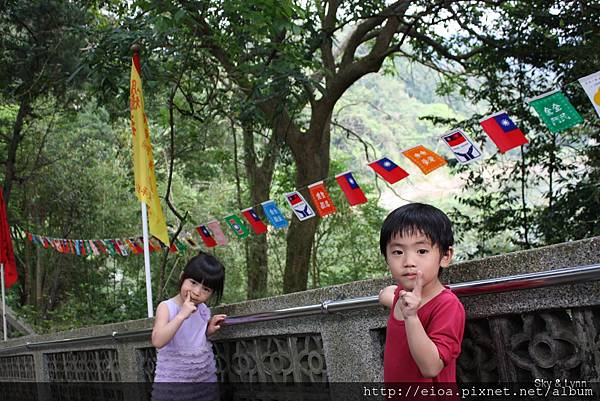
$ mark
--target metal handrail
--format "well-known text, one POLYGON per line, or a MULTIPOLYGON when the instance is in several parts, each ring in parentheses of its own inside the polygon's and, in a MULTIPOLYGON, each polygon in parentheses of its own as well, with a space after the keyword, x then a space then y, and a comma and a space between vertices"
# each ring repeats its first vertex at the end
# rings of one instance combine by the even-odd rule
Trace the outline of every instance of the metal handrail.
MULTIPOLYGON (((450 289, 458 296, 462 297, 517 290, 537 288, 569 283, 569 284, 600 279, 600 264, 590 265, 514 275, 503 277, 471 281, 449 285, 450 289)), ((340 300, 327 300, 319 304, 288 308, 265 312, 228 317, 224 320, 223 325, 238 325, 287 318, 339 312, 377 306, 379 305, 378 296, 367 296, 340 300)), ((0 354, 4 354, 12 351, 45 348, 51 345, 58 345, 103 340, 119 341, 123 339, 148 336, 152 332, 151 328, 120 333, 116 331, 111 334, 37 342, 28 342, 22 345, 0 349, 0 354)))

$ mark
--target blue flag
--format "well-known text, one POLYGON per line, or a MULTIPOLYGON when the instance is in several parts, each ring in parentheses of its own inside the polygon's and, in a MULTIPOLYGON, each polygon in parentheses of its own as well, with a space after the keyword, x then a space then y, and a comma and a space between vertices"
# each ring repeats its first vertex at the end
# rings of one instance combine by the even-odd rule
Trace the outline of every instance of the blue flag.
POLYGON ((262 203, 263 211, 273 227, 280 229, 288 227, 289 224, 273 200, 269 200, 262 203))

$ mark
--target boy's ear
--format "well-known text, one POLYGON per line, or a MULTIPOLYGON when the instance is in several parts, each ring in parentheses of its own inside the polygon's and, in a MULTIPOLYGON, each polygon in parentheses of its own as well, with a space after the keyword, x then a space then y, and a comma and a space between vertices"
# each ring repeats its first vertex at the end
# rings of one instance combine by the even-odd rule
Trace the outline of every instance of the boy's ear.
POLYGON ((443 255, 440 261, 440 267, 444 268, 448 267, 452 259, 453 255, 453 248, 451 247, 449 247, 448 251, 443 255))

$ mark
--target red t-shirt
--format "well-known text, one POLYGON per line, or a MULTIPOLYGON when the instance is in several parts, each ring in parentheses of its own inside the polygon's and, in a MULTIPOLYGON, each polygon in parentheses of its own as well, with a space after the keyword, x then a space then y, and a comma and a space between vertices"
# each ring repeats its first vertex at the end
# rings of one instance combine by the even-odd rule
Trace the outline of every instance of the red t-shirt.
POLYGON ((394 317, 393 312, 401 289, 399 285, 395 292, 394 298, 387 327, 385 352, 384 357, 384 383, 401 382, 454 383, 456 383, 456 360, 460 353, 465 323, 465 313, 462 303, 450 289, 446 288, 418 309, 417 314, 429 338, 433 341, 437 348, 444 367, 436 378, 424 378, 410 352, 405 329, 405 322, 394 317))

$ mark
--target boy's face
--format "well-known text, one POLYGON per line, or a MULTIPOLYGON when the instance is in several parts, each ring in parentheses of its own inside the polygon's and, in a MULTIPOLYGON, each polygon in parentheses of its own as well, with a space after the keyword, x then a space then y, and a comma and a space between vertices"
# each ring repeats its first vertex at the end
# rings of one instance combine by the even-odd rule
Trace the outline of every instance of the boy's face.
POLYGON ((423 279, 424 287, 435 280, 437 280, 439 268, 448 266, 452 258, 453 253, 452 248, 443 256, 438 245, 433 246, 430 240, 421 233, 414 233, 414 234, 402 236, 398 234, 392 237, 386 247, 386 260, 394 280, 404 289, 411 292, 415 286, 418 271, 423 272, 423 279))

